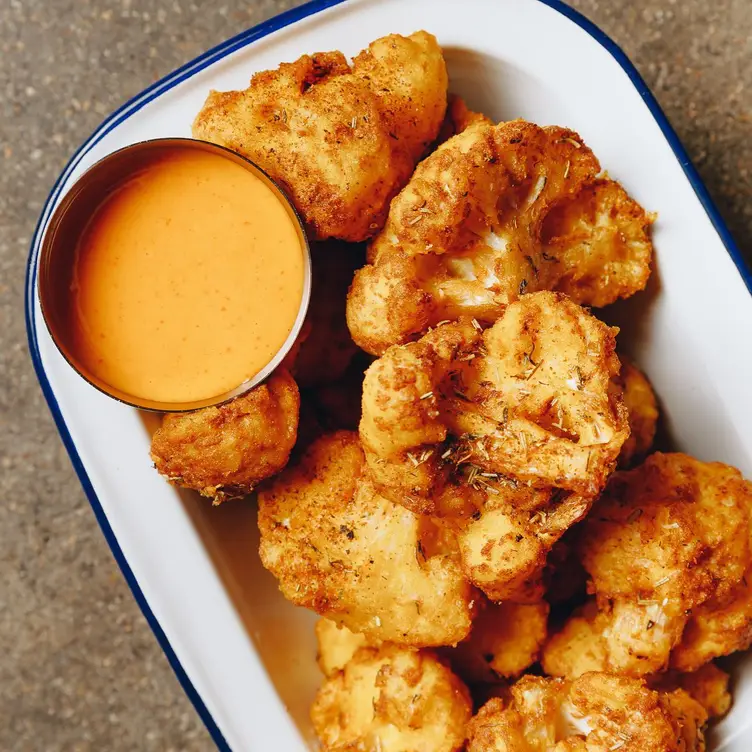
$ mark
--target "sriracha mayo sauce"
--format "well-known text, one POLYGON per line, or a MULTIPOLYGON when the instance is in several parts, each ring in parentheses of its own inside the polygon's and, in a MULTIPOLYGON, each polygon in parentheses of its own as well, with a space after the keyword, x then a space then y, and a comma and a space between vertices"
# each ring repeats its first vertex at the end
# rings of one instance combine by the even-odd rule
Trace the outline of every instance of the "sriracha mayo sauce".
POLYGON ((70 297, 69 340, 78 360, 97 378, 136 398, 166 402, 189 402, 211 398, 236 388, 267 365, 284 344, 296 321, 303 295, 306 251, 293 215, 272 187, 251 171, 221 154, 176 146, 158 156, 116 188, 93 213, 76 247, 70 297))

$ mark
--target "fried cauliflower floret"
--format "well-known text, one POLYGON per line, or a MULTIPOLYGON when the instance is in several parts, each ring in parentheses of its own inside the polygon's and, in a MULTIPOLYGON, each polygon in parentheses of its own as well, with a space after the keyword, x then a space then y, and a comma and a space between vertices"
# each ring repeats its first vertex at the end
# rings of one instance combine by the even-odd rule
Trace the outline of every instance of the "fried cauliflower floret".
POLYGON ((627 415, 619 397, 609 392, 609 380, 620 370, 615 352, 615 329, 611 329, 564 296, 542 291, 511 304, 496 324, 484 332, 469 321, 442 325, 414 344, 393 347, 366 371, 360 434, 376 484, 398 502, 410 504, 410 497, 431 498, 441 486, 451 465, 472 464, 486 474, 474 476, 485 486, 492 485, 499 475, 539 488, 557 488, 595 496, 601 489, 628 434, 627 415))
POLYGON ((465 638, 470 630, 476 595, 462 575, 452 540, 442 541, 435 535, 432 523, 380 496, 364 472, 366 463, 356 434, 343 431, 318 438, 305 452, 297 465, 291 466, 258 494, 261 562, 277 577, 283 594, 295 604, 305 606, 373 640, 382 640, 419 647, 453 644, 465 638))
POLYGON ((652 251, 650 228, 655 216, 648 215, 640 205, 631 198, 620 184, 610 179, 602 178, 589 183, 575 196, 564 200, 549 213, 544 220, 541 235, 546 255, 553 260, 549 272, 554 279, 553 288, 586 305, 602 307, 622 298, 626 298, 645 287, 649 276, 652 251))
POLYGON ((314 728, 324 750, 328 752, 354 752, 358 750, 377 750, 387 752, 457 752, 464 747, 465 727, 471 716, 472 708, 469 692, 462 682, 430 651, 412 651, 392 646, 377 649, 361 649, 348 663, 343 670, 326 681, 317 694, 311 713, 314 728))
POLYGON ((353 75, 366 81, 379 100, 390 137, 401 142, 401 148, 407 150, 413 166, 421 159, 436 137, 446 112, 448 79, 443 53, 434 36, 422 30, 407 37, 393 34, 377 39, 353 60, 353 75))
POLYGON ((481 336, 468 321, 446 325, 429 334, 421 341, 404 347, 394 347, 367 369, 363 385, 362 415, 359 431, 371 473, 377 487, 395 501, 421 512, 436 512, 435 496, 447 482, 449 466, 443 462, 444 445, 449 437, 446 416, 443 404, 445 396, 438 388, 448 378, 454 363, 475 355, 481 344, 481 336))
POLYGON ((340 52, 317 53, 254 75, 246 91, 211 92, 193 124, 193 137, 223 145, 251 159, 284 187, 316 239, 332 237, 358 242, 370 237, 384 224, 390 201, 406 183, 419 159, 436 137, 445 114, 448 78, 442 52, 433 35, 420 31, 408 37, 392 35, 377 40, 355 58, 351 67, 340 52))
POLYGON ((475 620, 469 637, 454 648, 443 648, 440 653, 448 659, 453 670, 468 684, 497 683, 500 678, 515 678, 536 661, 547 634, 548 605, 543 602, 531 604, 516 604, 508 602, 497 604, 488 604, 479 613, 475 620))
POLYGON ((458 529, 463 566, 469 578, 493 600, 539 600, 540 594, 534 586, 526 597, 522 592, 540 575, 551 547, 571 525, 583 518, 611 472, 628 431, 626 409, 608 384, 619 368, 613 331, 561 294, 540 291, 509 305, 503 317, 484 333, 471 321, 442 325, 417 342, 391 348, 366 371, 360 432, 373 481, 383 494, 417 512, 452 518, 458 529))
POLYGON ((620 401, 608 395, 608 381, 620 365, 614 351, 616 330, 608 327, 567 298, 555 293, 545 292, 528 296, 509 306, 494 326, 483 334, 488 356, 472 361, 468 369, 474 377, 468 396, 475 409, 464 409, 462 398, 454 396, 456 411, 449 410, 451 430, 456 435, 487 435, 483 448, 479 442, 474 444, 472 462, 540 488, 548 485, 586 495, 595 494, 601 490, 628 433, 625 411, 620 401))
MULTIPOLYGON (((515 678, 535 662, 546 637, 548 606, 544 601, 533 604, 485 603, 474 620, 470 635, 454 647, 439 648, 437 653, 448 662, 454 672, 467 684, 498 684, 500 679, 515 678)), ((316 623, 315 630, 318 648, 317 661, 323 673, 328 677, 341 670, 362 647, 379 647, 379 643, 339 625, 328 619, 322 618, 316 623)))
POLYGON ((418 166, 411 180, 392 203, 385 228, 374 238, 368 252, 369 264, 356 274, 348 299, 347 321, 356 344, 372 354, 381 354, 391 345, 409 343, 440 321, 469 316, 490 324, 498 319, 507 304, 528 292, 563 289, 581 305, 604 304, 643 289, 649 275, 652 247, 649 235, 651 219, 614 181, 596 179, 601 166, 576 133, 559 127, 542 128, 520 120, 494 125, 481 116, 465 122, 460 111, 457 127, 465 129, 444 143, 418 166))
POLYGON ((586 673, 607 671, 608 666, 608 647, 604 637, 604 632, 608 627, 608 619, 606 614, 599 611, 594 598, 574 611, 564 624, 560 630, 550 636, 542 651, 541 664, 546 674, 574 679, 586 673))
POLYGON ((728 688, 730 677, 727 673, 712 663, 707 663, 696 671, 687 673, 672 671, 666 674, 657 675, 648 679, 649 684, 652 688, 664 691, 672 691, 679 688, 684 690, 704 708, 709 718, 720 718, 727 713, 731 705, 731 696, 728 688))
POLYGON ((215 504, 250 493, 260 482, 276 474, 286 465, 297 436, 300 401, 297 385, 288 372, 280 367, 265 383, 254 388, 244 395, 217 407, 209 407, 188 413, 167 414, 152 439, 151 456, 157 470, 174 484, 199 491, 204 496, 211 498, 215 504))
POLYGON ((628 413, 630 434, 622 447, 618 462, 619 468, 628 469, 642 460, 649 452, 653 444, 659 415, 656 398, 650 383, 646 377, 636 366, 620 355, 621 365, 621 372, 611 380, 613 388, 621 394, 628 413))
POLYGON ((511 688, 512 701, 493 699, 482 708, 468 726, 468 752, 608 752, 613 749, 627 752, 705 752, 703 729, 707 717, 702 707, 682 690, 659 692, 647 688, 643 681, 602 673, 589 673, 572 682, 525 676, 511 688))
MULTIPOLYGON (((726 711, 716 709, 723 704, 719 701, 713 708, 700 696, 699 692, 720 697, 728 682, 728 676, 708 661, 749 647, 752 640, 752 630, 749 625, 752 595, 741 585, 736 597, 729 598, 729 605, 736 604, 736 609, 712 611, 712 599, 695 609, 682 634, 681 642, 671 651, 669 663, 673 670, 666 674, 657 674, 649 679, 653 686, 663 688, 682 687, 706 707, 710 716, 721 715, 726 711), (728 620, 729 611, 735 615, 728 620)), ((544 670, 548 675, 574 678, 591 671, 602 671, 612 669, 608 636, 613 627, 610 609, 599 610, 595 600, 590 600, 567 620, 561 630, 553 634, 543 648, 541 662, 544 670)), ((633 673, 642 673, 641 668, 633 673)))
POLYGON ((543 577, 548 555, 556 541, 574 524, 584 517, 590 507, 591 499, 573 493, 532 488, 506 480, 476 492, 476 498, 483 498, 469 518, 451 519, 456 529, 463 569, 468 579, 494 601, 510 600, 516 603, 535 603, 542 598, 544 591, 543 577))
POLYGON ((339 671, 343 670, 357 652, 364 647, 378 647, 378 645, 370 644, 365 635, 353 632, 331 620, 324 618, 320 618, 315 625, 315 632, 317 643, 317 662, 322 672, 326 677, 330 677, 339 671))
POLYGON ((544 649, 543 662, 548 672, 576 675, 578 643, 588 642, 606 654, 604 668, 638 677, 666 669, 670 657, 672 666, 684 670, 696 668, 712 658, 749 645, 749 596, 744 578, 750 566, 750 513, 752 509, 752 488, 734 468, 718 463, 703 463, 684 454, 654 454, 635 470, 614 474, 604 494, 584 524, 579 551, 597 601, 597 613, 577 617, 544 649))
POLYGON ((311 249, 312 265, 312 285, 310 302, 306 319, 307 333, 295 355, 291 371, 301 389, 317 387, 334 382, 343 377, 358 350, 351 338, 345 321, 345 298, 355 270, 361 263, 362 254, 354 250, 352 244, 331 241, 312 245, 311 249))
POLYGON ((683 671, 695 671, 710 660, 749 648, 752 643, 752 569, 747 571, 741 582, 725 597, 711 599, 694 609, 685 628, 680 642, 671 653, 670 666, 683 671))

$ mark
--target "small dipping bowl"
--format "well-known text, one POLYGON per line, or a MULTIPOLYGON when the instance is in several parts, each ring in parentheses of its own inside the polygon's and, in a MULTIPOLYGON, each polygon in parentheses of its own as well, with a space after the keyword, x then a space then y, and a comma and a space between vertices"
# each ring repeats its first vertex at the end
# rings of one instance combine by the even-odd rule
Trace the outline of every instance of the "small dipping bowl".
POLYGON ((163 412, 184 412, 220 404, 241 395, 266 379, 281 363, 298 337, 308 308, 311 289, 311 257, 303 223, 282 189, 258 165, 223 147, 194 139, 169 138, 139 142, 110 154, 89 168, 66 194, 52 216, 44 237, 39 261, 38 292, 43 316, 53 341, 65 359, 86 381, 110 397, 137 408, 163 412))

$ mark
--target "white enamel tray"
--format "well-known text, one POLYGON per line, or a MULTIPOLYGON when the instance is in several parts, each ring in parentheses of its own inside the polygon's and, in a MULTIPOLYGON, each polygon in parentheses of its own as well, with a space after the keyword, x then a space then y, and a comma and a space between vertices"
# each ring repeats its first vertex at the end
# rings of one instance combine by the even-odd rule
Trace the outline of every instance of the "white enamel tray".
MULTIPOLYGON (((30 349, 43 391, 102 530, 136 598, 180 680, 220 749, 238 752, 295 752, 313 744, 307 709, 320 678, 314 662, 313 616, 285 602, 258 559, 254 504, 250 501, 229 503, 215 510, 192 494, 175 491, 156 474, 148 457, 150 419, 98 393, 73 372, 56 350, 41 319, 36 291, 37 257, 50 214, 77 176, 96 160, 125 145, 147 138, 190 135, 190 125, 209 89, 244 88, 252 73, 314 51, 338 49, 352 55, 381 35, 425 28, 438 36, 450 65, 451 89, 497 120, 521 117, 543 124, 561 124, 577 129, 611 173, 646 207, 660 213, 654 235, 658 263, 649 290, 607 314, 624 328, 621 341, 647 371, 660 396, 668 430, 676 446, 703 459, 728 461, 752 478, 752 402, 748 391, 752 378, 752 277, 677 139, 649 91, 623 53, 596 27, 556 0, 315 0, 231 39, 152 86, 108 118, 73 157, 52 190, 35 232, 28 266, 26 311, 30 349)), ((714 734, 713 748, 741 752, 752 750, 752 666, 738 660, 734 710, 714 734)))

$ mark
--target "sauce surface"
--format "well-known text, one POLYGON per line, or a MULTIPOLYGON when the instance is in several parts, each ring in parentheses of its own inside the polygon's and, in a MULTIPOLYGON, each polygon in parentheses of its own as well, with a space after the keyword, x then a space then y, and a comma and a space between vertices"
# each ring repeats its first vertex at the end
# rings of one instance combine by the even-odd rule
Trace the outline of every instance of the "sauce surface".
POLYGON ((293 327, 303 298, 305 249, 294 219, 280 197, 262 179, 227 157, 189 147, 177 147, 159 156, 113 191, 93 214, 76 248, 69 319, 75 355, 93 376, 134 397, 163 402, 189 402, 215 397, 235 388, 258 373, 281 348, 293 327))

